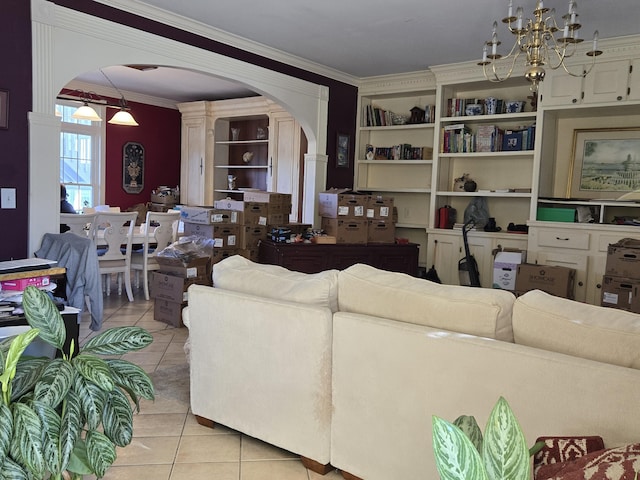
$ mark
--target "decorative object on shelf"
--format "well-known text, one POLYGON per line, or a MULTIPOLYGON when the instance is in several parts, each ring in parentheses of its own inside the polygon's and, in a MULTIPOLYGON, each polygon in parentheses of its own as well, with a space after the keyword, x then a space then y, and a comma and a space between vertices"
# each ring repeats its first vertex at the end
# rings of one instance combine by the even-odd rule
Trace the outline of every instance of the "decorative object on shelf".
POLYGON ((239 139, 240 132, 240 128, 231 128, 232 140, 233 141, 238 141, 239 139))
POLYGON ((518 113, 522 112, 524 105, 525 101, 511 100, 506 102, 506 112, 509 113, 518 113))
POLYGON ((130 194, 138 194, 144 189, 144 172, 145 152, 142 144, 135 142, 127 142, 123 147, 123 189, 130 194))
POLYGON ((390 112, 392 123, 394 125, 402 125, 406 124, 409 120, 408 116, 392 112, 390 112))
POLYGON ((494 217, 489 217, 487 222, 485 226, 484 227, 484 231, 487 232, 499 232, 501 231, 501 227, 496 225, 496 221, 494 217))
POLYGON ((525 19, 523 9, 520 5, 513 15, 513 1, 509 0, 507 17, 501 20, 507 25, 509 30, 516 38, 513 46, 508 54, 504 57, 496 51, 499 43, 497 31, 498 23, 494 20, 491 39, 484 44, 482 61, 477 64, 482 66, 485 78, 493 82, 501 82, 511 77, 517 61, 521 55, 524 60, 525 76, 531 83, 530 89, 535 92, 545 75, 545 65, 552 70, 562 67, 570 76, 583 77, 589 73, 595 64, 595 58, 603 53, 598 48, 598 31, 594 31, 592 49, 585 54, 592 58, 591 65, 584 71, 581 66, 579 71, 574 72, 569 69, 565 61, 576 53, 578 44, 584 40, 577 36, 581 25, 578 20, 577 5, 575 0, 569 0, 568 13, 562 16, 564 23, 561 29, 555 20, 555 9, 544 8, 543 0, 538 0, 531 19, 525 19), (506 75, 499 76, 497 63, 505 63, 508 68, 506 75), (487 65, 491 65, 491 72, 487 72, 487 65), (505 62, 496 62, 501 58, 505 62))
POLYGON ((462 176, 454 179, 453 190, 454 191, 458 191, 460 192, 465 191, 465 183, 470 180, 471 180, 470 175, 466 173, 463 173, 462 176))
POLYGON ((413 124, 417 124, 426 122, 425 121, 425 112, 426 111, 421 108, 416 106, 411 109, 411 116, 408 123, 413 124))
POLYGON ((231 190, 235 190, 236 188, 236 183, 237 177, 233 175, 229 174, 227 178, 228 182, 228 189, 231 190))
POLYGON ((350 142, 350 135, 345 133, 337 133, 336 150, 336 167, 341 168, 349 168, 350 142))
POLYGON ((566 194, 568 198, 585 199, 614 199, 624 194, 640 188, 640 128, 609 128, 605 129, 574 129, 573 148, 568 185, 566 194))
POLYGON ((488 115, 493 115, 497 113, 497 109, 498 99, 495 97, 487 97, 484 101, 487 116, 488 115))
POLYGON ((470 104, 466 105, 465 110, 465 115, 470 116, 482 115, 483 113, 484 108, 482 104, 477 103, 475 104, 470 104))
POLYGON ((260 140, 264 140, 268 138, 268 128, 258 127, 257 130, 256 135, 256 139, 260 140))
POLYGON ((243 162, 246 163, 250 163, 254 156, 254 153, 250 151, 245 151, 242 157, 243 162))
POLYGON ((0 90, 0 129, 8 129, 8 116, 9 98, 9 94, 8 90, 0 90))
POLYGON ((465 192, 476 192, 477 190, 477 184, 474 180, 470 179, 469 179, 467 180, 466 180, 463 187, 465 192))

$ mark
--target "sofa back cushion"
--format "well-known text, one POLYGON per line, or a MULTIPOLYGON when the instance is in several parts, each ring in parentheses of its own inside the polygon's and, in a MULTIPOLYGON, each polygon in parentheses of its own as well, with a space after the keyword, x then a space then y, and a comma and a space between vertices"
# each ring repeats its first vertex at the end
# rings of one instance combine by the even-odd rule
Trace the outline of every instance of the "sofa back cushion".
POLYGON ((234 255, 214 264, 212 276, 214 287, 245 293, 267 298, 278 299, 292 302, 329 307, 333 313, 337 311, 338 305, 337 294, 338 270, 329 270, 314 274, 308 274, 292 271, 280 266, 255 263, 239 255, 234 255))
POLYGON ((640 369, 640 315, 616 309, 590 305, 550 295, 538 290, 533 290, 519 297, 515 302, 513 316, 513 326, 515 343, 622 366, 640 369))
POLYGON ((515 298, 509 291, 446 285, 442 285, 404 274, 380 270, 363 264, 356 264, 339 273, 339 305, 340 311, 364 314, 464 333, 512 342, 511 314, 515 298))

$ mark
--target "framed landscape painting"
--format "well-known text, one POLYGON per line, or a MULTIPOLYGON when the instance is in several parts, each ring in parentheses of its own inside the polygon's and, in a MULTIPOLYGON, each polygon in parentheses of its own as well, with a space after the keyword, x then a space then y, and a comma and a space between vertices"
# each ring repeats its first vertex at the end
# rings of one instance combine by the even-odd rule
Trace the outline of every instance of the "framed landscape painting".
POLYGON ((615 199, 628 192, 640 189, 640 128, 612 128, 610 129, 578 129, 574 130, 572 157, 567 193, 568 197, 578 199, 615 199))

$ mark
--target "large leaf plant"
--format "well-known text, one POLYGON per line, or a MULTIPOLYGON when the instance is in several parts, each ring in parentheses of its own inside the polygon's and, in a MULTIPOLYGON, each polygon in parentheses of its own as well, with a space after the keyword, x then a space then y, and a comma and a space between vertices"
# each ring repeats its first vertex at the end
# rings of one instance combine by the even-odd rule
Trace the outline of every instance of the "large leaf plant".
POLYGON ((37 337, 62 351, 66 335, 62 316, 47 294, 34 287, 27 287, 23 296, 23 306, 28 323, 32 328, 24 333, 0 342, 0 380, 2 391, 0 406, 0 479, 26 480, 59 479, 80 479, 83 475, 94 474, 100 479, 116 459, 116 447, 123 447, 131 443, 133 432, 133 412, 139 410, 140 398, 154 400, 154 389, 151 379, 141 368, 130 362, 116 357, 141 349, 153 342, 150 333, 140 327, 126 326, 107 329, 86 342, 81 350, 71 342, 70 353, 54 359, 23 356, 25 348, 37 337))
POLYGON ((531 476, 530 456, 534 454, 543 446, 543 442, 536 443, 531 449, 527 448, 525 438, 518 422, 506 400, 500 396, 490 415, 483 435, 474 417, 464 415, 459 417, 452 423, 433 415, 433 445, 437 468, 442 480, 529 480, 531 476))

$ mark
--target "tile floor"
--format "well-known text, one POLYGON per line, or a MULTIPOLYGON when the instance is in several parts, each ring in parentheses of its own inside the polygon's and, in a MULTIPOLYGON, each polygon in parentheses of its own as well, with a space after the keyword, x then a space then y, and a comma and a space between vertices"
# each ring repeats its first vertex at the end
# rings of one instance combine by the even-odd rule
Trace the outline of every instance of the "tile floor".
MULTIPOLYGON (((107 480, 129 480, 145 478, 156 480, 325 480, 342 480, 342 476, 337 471, 321 476, 304 468, 296 455, 221 426, 212 429, 198 425, 190 411, 188 397, 188 381, 181 391, 171 391, 156 384, 156 398, 154 402, 142 401, 141 412, 134 417, 134 438, 130 445, 118 451, 118 459, 103 478, 107 480)), ((112 289, 110 296, 104 296, 104 328, 119 325, 135 325, 143 327, 153 334, 154 342, 142 351, 129 354, 126 358, 136 363, 150 373, 167 369, 177 369, 187 364, 183 347, 189 331, 185 328, 175 328, 153 319, 153 300, 145 301, 143 291, 134 287, 135 302, 129 303, 125 295, 117 296, 117 290, 112 289)), ((80 337, 81 342, 94 334, 88 329, 89 322, 84 318, 81 324, 80 337)), ((84 477, 91 480, 96 477, 84 477)))

